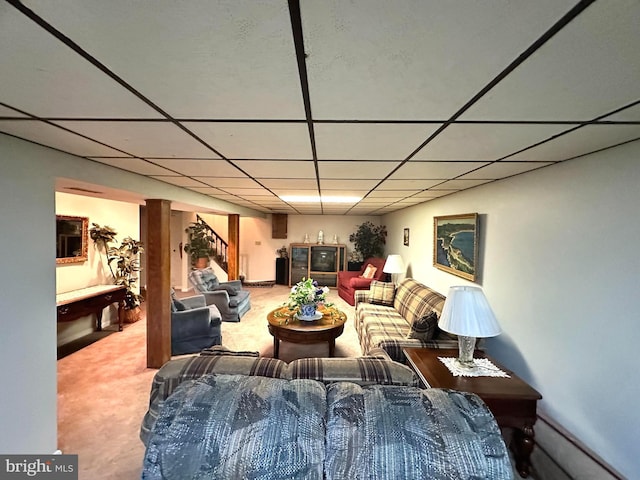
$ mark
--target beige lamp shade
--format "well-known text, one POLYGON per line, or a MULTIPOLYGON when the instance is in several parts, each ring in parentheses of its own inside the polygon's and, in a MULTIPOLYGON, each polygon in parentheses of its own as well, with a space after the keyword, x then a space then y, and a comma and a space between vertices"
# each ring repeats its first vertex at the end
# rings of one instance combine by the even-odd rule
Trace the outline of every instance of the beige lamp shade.
POLYGON ((405 266, 401 256, 397 254, 390 254, 387 258, 385 263, 383 267, 383 273, 397 274, 405 272, 405 266))

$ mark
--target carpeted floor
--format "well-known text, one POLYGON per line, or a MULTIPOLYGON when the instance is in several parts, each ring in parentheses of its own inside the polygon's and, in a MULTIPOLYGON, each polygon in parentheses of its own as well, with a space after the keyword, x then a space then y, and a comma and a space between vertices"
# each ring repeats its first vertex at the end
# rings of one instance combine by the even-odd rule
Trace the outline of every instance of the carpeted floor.
MULTIPOLYGON (((79 454, 79 480, 124 480, 140 478, 144 447, 138 436, 140 423, 147 408, 150 385, 156 370, 146 368, 146 322, 144 318, 137 323, 125 326, 125 330, 106 337, 58 361, 58 446, 64 453, 79 454)), ((234 350, 258 350, 262 356, 273 356, 273 339, 267 331, 266 314, 284 302, 289 291, 289 287, 277 285, 272 287, 251 288, 252 308, 239 323, 224 322, 222 326, 223 345, 234 350)), ((333 288, 328 299, 348 315, 344 333, 336 341, 336 356, 344 357, 361 355, 353 322, 353 308, 339 297, 333 288)), ((280 346, 280 358, 288 362, 297 358, 328 356, 328 344, 298 345, 282 342, 280 346)))

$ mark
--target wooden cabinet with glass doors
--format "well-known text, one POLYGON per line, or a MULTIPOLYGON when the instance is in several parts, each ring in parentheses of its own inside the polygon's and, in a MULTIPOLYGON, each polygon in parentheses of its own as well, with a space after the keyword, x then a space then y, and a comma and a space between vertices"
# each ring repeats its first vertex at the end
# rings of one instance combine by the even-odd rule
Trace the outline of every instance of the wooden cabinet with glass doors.
POLYGON ((346 246, 341 244, 315 244, 301 243, 299 244, 290 244, 289 256, 290 260, 289 267, 290 265, 289 285, 291 286, 303 280, 303 278, 311 278, 317 281, 320 286, 337 287, 337 273, 346 269, 346 246))

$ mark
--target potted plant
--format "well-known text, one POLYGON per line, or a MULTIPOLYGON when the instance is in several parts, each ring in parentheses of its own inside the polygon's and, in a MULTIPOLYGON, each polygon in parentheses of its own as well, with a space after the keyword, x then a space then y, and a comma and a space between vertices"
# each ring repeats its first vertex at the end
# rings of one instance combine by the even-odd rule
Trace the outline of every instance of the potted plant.
POLYGON ((206 225, 198 222, 194 222, 184 230, 189 235, 188 243, 185 244, 183 248, 186 253, 190 255, 192 264, 194 267, 199 269, 204 268, 208 265, 210 259, 215 253, 215 249, 211 246, 215 240, 209 233, 206 225))
POLYGON ((386 243, 386 239, 387 233, 386 226, 382 225, 374 225, 371 221, 367 221, 358 226, 355 233, 350 234, 349 241, 354 243, 354 250, 359 256, 361 261, 371 257, 382 257, 384 253, 384 247, 386 243))
POLYGON ((329 291, 329 287, 319 287, 318 282, 310 278, 306 279, 303 280, 294 285, 291 290, 289 295, 288 304, 289 309, 299 311, 299 319, 306 320, 314 319, 316 312, 316 308, 321 304, 329 306, 325 301, 329 291))
POLYGON ((115 284, 125 286, 126 290, 125 298, 122 307, 125 315, 124 322, 132 323, 140 319, 140 304, 143 299, 136 291, 136 284, 138 280, 137 274, 141 269, 139 259, 139 254, 144 251, 141 242, 135 240, 130 237, 126 237, 121 243, 120 247, 111 247, 108 251, 108 262, 111 269, 111 262, 115 262, 115 284))
POLYGON ((140 303, 143 299, 136 291, 137 274, 141 269, 138 256, 143 250, 141 242, 134 240, 130 237, 125 238, 119 247, 109 247, 110 243, 115 242, 117 231, 109 226, 102 227, 98 224, 92 223, 90 230, 90 236, 99 250, 105 249, 108 267, 115 284, 125 286, 126 290, 125 299, 121 307, 121 313, 124 317, 125 322, 132 323, 140 319, 140 303), (115 263, 115 270, 111 263, 115 263))

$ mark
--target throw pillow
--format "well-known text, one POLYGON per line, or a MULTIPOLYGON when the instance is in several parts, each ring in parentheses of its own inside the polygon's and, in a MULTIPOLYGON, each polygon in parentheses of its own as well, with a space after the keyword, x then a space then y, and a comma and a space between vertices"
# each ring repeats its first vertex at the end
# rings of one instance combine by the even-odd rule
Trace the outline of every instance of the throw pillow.
POLYGON ((174 299, 172 300, 175 311, 185 311, 186 309, 186 305, 181 301, 177 299, 174 299))
POLYGON ((363 273, 361 276, 366 279, 370 279, 374 278, 374 276, 378 268, 370 264, 368 264, 363 273))
POLYGON ((369 292, 369 303, 376 304, 388 306, 392 306, 394 302, 395 290, 395 285, 392 283, 382 282, 373 280, 370 285, 369 292))
POLYGON ((407 338, 425 340, 429 340, 433 338, 436 329, 438 317, 436 313, 433 311, 414 321, 411 325, 410 331, 408 333, 407 338))

